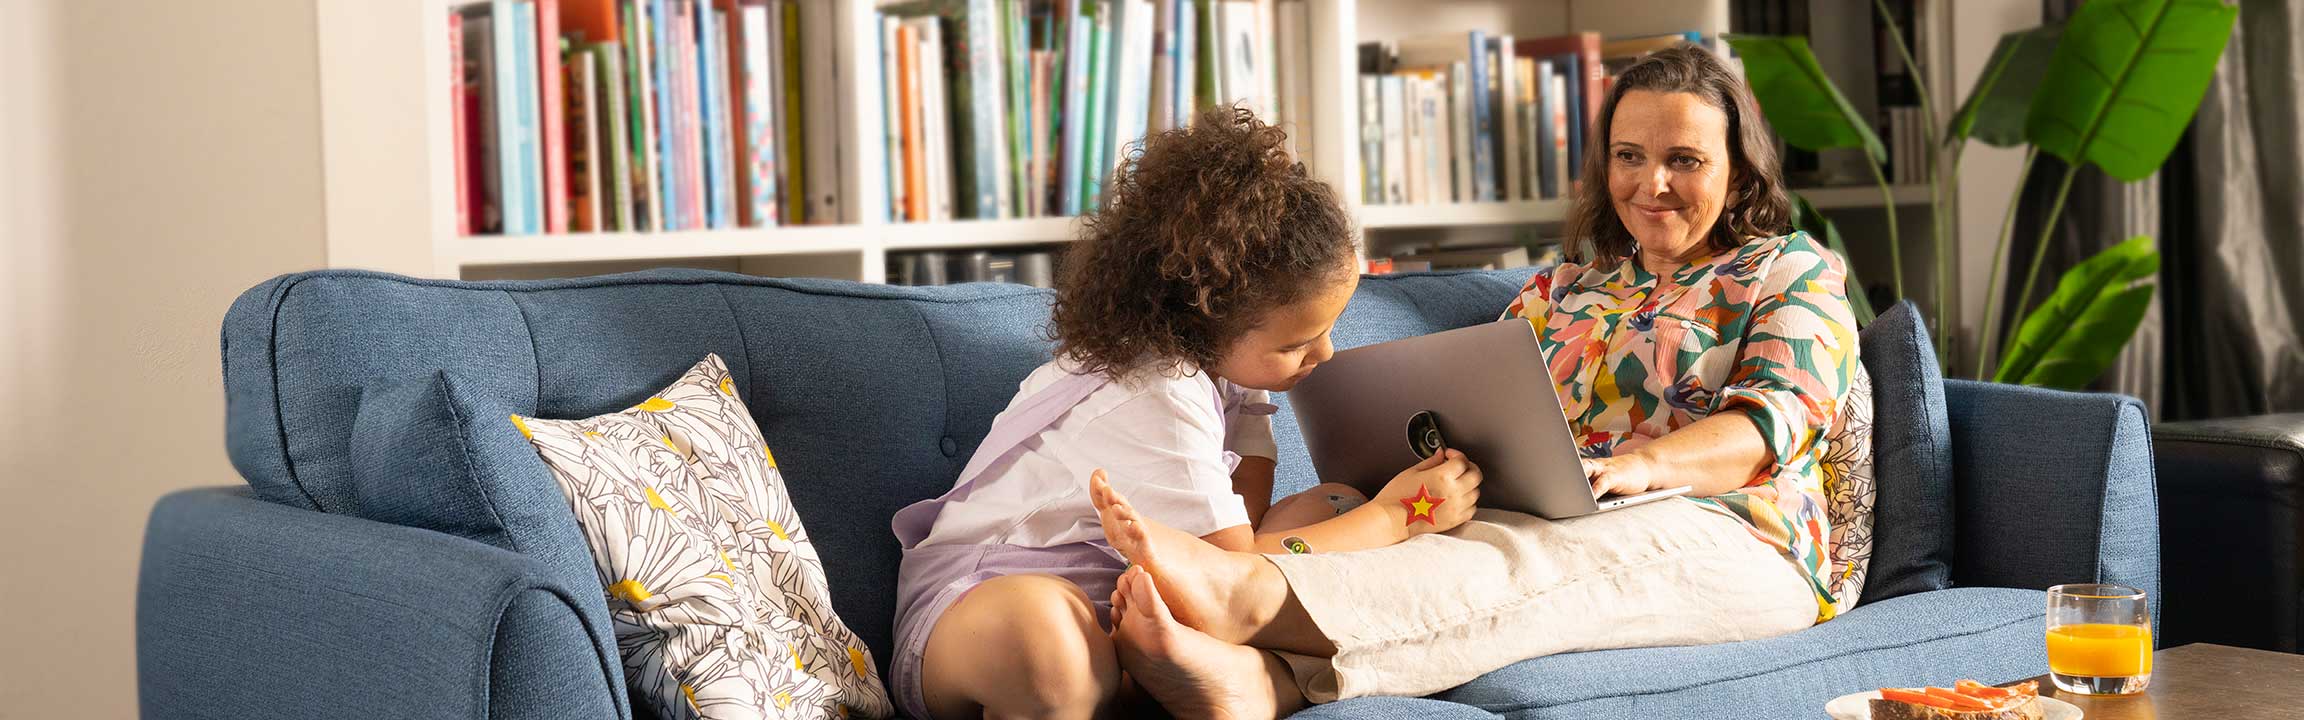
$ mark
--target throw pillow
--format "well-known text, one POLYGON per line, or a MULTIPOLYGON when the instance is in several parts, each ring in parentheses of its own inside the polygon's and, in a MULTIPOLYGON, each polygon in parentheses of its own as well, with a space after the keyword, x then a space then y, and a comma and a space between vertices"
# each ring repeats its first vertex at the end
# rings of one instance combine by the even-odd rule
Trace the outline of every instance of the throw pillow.
POLYGON ((1860 331, 1861 354, 1873 387, 1876 504, 1873 529, 1874 551, 1861 595, 1870 602, 1950 587, 1954 537, 1954 510, 1949 421, 1942 376, 1923 319, 1910 303, 1899 303, 1860 331))
POLYGON ((1860 364, 1834 424, 1825 437, 1826 448, 1821 468, 1827 500, 1826 512, 1830 527, 1831 586, 1837 616, 1857 606, 1873 551, 1872 533, 1874 508, 1877 497, 1873 461, 1873 406, 1871 381, 1860 364))
POLYGON ((565 493, 592 550, 635 699, 667 718, 885 717, 893 710, 865 645, 834 614, 823 566, 785 490, 783 478, 720 358, 712 354, 663 391, 627 411, 580 420, 510 419, 526 434, 565 493))

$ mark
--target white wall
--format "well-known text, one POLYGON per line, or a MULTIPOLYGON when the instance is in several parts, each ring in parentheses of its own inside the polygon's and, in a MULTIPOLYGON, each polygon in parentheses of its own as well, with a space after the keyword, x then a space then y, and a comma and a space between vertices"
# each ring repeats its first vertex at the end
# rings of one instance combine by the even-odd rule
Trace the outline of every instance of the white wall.
POLYGON ((222 314, 239 291, 277 273, 323 264, 318 110, 312 4, 296 0, 0 0, 0 349, 0 584, 0 718, 134 718, 133 595, 145 517, 157 496, 185 486, 238 484, 223 452, 218 335, 222 314))

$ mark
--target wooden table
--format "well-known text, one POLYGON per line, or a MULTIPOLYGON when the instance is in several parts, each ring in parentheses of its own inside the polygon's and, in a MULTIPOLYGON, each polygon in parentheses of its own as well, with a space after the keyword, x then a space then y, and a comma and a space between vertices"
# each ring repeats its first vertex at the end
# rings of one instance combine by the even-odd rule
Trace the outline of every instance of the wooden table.
POLYGON ((2035 677, 2042 696, 2059 698, 2084 710, 2086 720, 2243 720, 2304 717, 2304 656, 2208 644, 2192 644, 2155 652, 2152 682, 2144 694, 2125 696, 2090 696, 2058 691, 2046 675, 2035 677))

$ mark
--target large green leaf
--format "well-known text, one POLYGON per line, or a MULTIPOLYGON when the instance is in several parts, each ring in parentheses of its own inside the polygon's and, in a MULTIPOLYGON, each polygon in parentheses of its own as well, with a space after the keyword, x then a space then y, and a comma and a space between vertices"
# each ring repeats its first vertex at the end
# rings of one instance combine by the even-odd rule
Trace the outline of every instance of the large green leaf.
POLYGON ((2023 128, 2034 95, 2046 73, 2063 28, 2059 23, 2005 34, 2000 39, 1982 75, 1951 122, 1947 142, 1971 137, 1997 147, 2016 147, 2028 142, 2023 128))
POLYGON ((2079 389, 2100 375, 2112 362, 2140 324, 2155 288, 2146 281, 2156 273, 2160 262, 2151 237, 2140 235, 2091 257, 2064 274, 2050 298, 2022 322, 2015 342, 1996 373, 1995 381, 2067 389, 2079 389))
POLYGON ((2027 116, 2026 131, 2033 145, 2072 164, 2092 163, 2121 181, 2135 182, 2151 175, 2163 163, 2196 111, 2228 39, 2238 11, 2215 0, 2092 0, 2075 11, 2054 54, 2027 116))
POLYGON ((1737 35, 1727 39, 1743 61, 1747 82, 1773 130, 1791 146, 1813 151, 1840 148, 1862 148, 1879 164, 1887 161, 1885 148, 1870 126, 1827 77, 1803 37, 1737 35))
POLYGON ((1844 281, 1847 296, 1859 327, 1869 325, 1876 316, 1868 298, 1867 290, 1858 279, 1853 261, 1836 227, 1829 218, 1816 210, 1804 196, 1795 192, 1790 194, 1794 202, 1794 214, 1793 221, 1795 228, 1823 240, 1828 248, 1840 256, 1846 271, 1844 281))

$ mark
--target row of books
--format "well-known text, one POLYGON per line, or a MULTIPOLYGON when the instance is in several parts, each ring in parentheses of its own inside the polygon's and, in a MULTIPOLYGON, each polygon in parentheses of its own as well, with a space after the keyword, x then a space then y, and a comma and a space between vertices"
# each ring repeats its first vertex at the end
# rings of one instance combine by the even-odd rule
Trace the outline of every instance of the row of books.
POLYGON ((887 203, 884 219, 891 222, 1076 215, 1097 207, 1108 174, 1142 137, 1188 124, 1201 108, 1238 103, 1270 123, 1289 123, 1291 139, 1303 148, 1308 94, 1305 0, 922 0, 883 7, 879 16, 880 96, 884 115, 887 203))
POLYGON ((890 284, 916 286, 974 282, 1012 283, 1044 288, 1053 288, 1055 255, 1048 251, 1002 251, 978 250, 956 253, 933 251, 888 254, 887 280, 890 284))
POLYGON ((1360 139, 1363 201, 1370 204, 1411 204, 1552 199, 1567 193, 1578 179, 1586 139, 1616 71, 1645 53, 1685 43, 1700 43, 1729 58, 1724 42, 1692 32, 1610 40, 1590 32, 1530 39, 1473 31, 1359 46, 1360 139))
POLYGON ((494 0, 457 7, 448 19, 459 230, 466 235, 691 230, 834 221, 838 215, 831 2, 794 0, 494 0))

